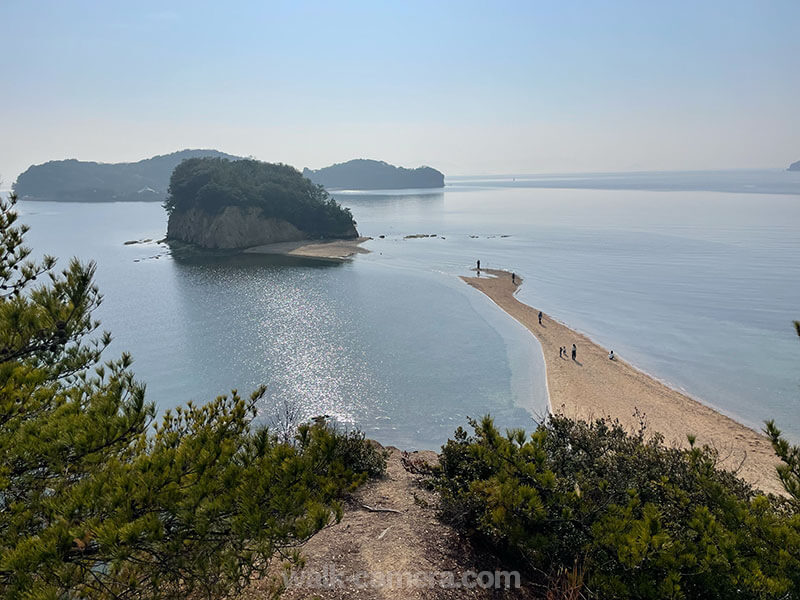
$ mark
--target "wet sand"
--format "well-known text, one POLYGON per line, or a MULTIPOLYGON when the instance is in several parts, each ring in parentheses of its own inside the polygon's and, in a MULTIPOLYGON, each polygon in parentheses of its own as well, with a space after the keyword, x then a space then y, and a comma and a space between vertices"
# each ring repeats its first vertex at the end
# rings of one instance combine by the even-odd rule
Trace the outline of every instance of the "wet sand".
POLYGON ((244 253, 267 254, 275 254, 333 260, 346 260, 358 253, 369 253, 370 251, 360 246, 360 244, 372 238, 366 237, 361 237, 353 239, 340 239, 328 240, 288 242, 263 245, 246 249, 244 253))
POLYGON ((783 494, 783 489, 774 470, 778 461, 766 437, 638 370, 618 357, 613 361, 608 358, 609 351, 577 332, 543 314, 541 326, 538 321, 539 310, 518 301, 514 295, 522 281, 520 277, 512 284, 510 272, 482 269, 477 277, 461 277, 467 283, 485 294, 500 307, 526 327, 539 340, 545 360, 551 412, 563 414, 572 418, 589 419, 609 416, 618 420, 629 430, 639 429, 640 415, 645 418, 648 432, 660 432, 669 446, 688 447, 687 435, 694 434, 699 445, 706 444, 718 449, 723 467, 738 471, 739 476, 764 491, 783 494), (573 342, 577 347, 577 358, 574 362, 569 355, 573 342), (559 358, 560 346, 567 346, 568 355, 559 358))

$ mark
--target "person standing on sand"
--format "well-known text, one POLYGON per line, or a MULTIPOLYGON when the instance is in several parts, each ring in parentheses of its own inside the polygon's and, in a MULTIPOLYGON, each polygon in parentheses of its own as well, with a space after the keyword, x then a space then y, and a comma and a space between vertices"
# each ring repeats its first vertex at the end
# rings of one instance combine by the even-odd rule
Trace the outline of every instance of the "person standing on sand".
POLYGON ((542 323, 542 319, 543 315, 542 311, 539 311, 538 316, 538 321, 541 326, 542 323))
POLYGON ((563 356, 563 352, 564 348, 562 347, 560 347, 559 350, 559 358, 562 358, 563 356))
POLYGON ((480 260, 477 260, 477 270, 480 271, 480 260))
POLYGON ((515 283, 516 279, 515 273, 512 272, 512 283, 515 283))
POLYGON ((573 342, 571 354, 573 362, 574 361, 576 361, 577 352, 577 348, 575 344, 573 342))

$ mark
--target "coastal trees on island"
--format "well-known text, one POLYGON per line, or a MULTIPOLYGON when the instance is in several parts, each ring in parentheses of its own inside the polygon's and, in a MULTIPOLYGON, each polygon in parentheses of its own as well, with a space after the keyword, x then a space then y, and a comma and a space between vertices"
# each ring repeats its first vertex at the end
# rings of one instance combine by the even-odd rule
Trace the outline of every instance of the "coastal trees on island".
POLYGON ((274 218, 286 221, 312 237, 356 237, 355 222, 349 209, 341 207, 321 186, 313 183, 290 165, 266 163, 254 160, 240 160, 232 161, 220 158, 197 158, 184 161, 175 168, 170 180, 169 195, 163 205, 170 215, 197 209, 213 215, 228 207, 257 208, 265 218, 274 218))
POLYGON ((245 398, 234 392, 203 406, 190 404, 166 412, 158 422, 154 406, 145 400, 145 386, 134 378, 129 354, 102 363, 111 336, 100 332, 93 313, 103 299, 93 281, 94 266, 73 260, 59 273, 51 256, 34 262, 22 241, 27 228, 18 224, 13 199, 0 201, 0 596, 8 599, 225 597, 246 585, 251 577, 264 576, 277 559, 289 566, 300 563, 295 547, 342 514, 339 497, 382 469, 382 457, 358 434, 337 432, 324 422, 300 426, 294 440, 281 440, 268 429, 253 425, 254 405, 264 394, 263 388, 245 398))

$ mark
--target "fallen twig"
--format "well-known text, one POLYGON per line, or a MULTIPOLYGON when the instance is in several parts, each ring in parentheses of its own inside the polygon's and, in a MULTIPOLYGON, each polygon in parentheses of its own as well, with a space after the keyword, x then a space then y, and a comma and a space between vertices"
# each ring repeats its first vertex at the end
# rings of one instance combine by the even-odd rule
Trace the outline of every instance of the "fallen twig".
POLYGON ((361 504, 362 507, 370 512, 383 512, 396 513, 400 514, 401 511, 389 508, 371 507, 365 504, 361 504))

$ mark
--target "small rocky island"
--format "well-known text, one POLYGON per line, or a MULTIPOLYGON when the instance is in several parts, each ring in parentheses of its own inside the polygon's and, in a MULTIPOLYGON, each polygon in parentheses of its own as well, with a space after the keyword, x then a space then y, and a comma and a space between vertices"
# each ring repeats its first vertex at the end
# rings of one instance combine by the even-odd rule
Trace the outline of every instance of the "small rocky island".
POLYGON ((75 202, 106 202, 151 201, 163 202, 166 198, 171 172, 184 160, 201 157, 239 158, 216 150, 200 149, 189 149, 157 156, 131 163, 104 163, 81 161, 75 159, 50 161, 30 167, 19 176, 13 187, 16 194, 23 200, 33 200, 75 202))
POLYGON ((800 161, 798 161, 793 163, 789 166, 787 170, 790 171, 800 171, 800 161))
POLYGON ((291 166, 248 160, 231 161, 223 158, 196 158, 185 161, 176 167, 170 179, 169 195, 163 205, 169 214, 167 240, 184 242, 211 249, 241 249, 270 244, 317 239, 353 239, 359 237, 350 209, 343 208, 320 186, 315 184, 291 166))
POLYGON ((316 170, 304 169, 303 175, 312 181, 329 189, 354 189, 363 190, 386 189, 439 188, 444 187, 444 174, 430 167, 421 167, 410 169, 394 166, 382 161, 363 159, 357 159, 316 170))

